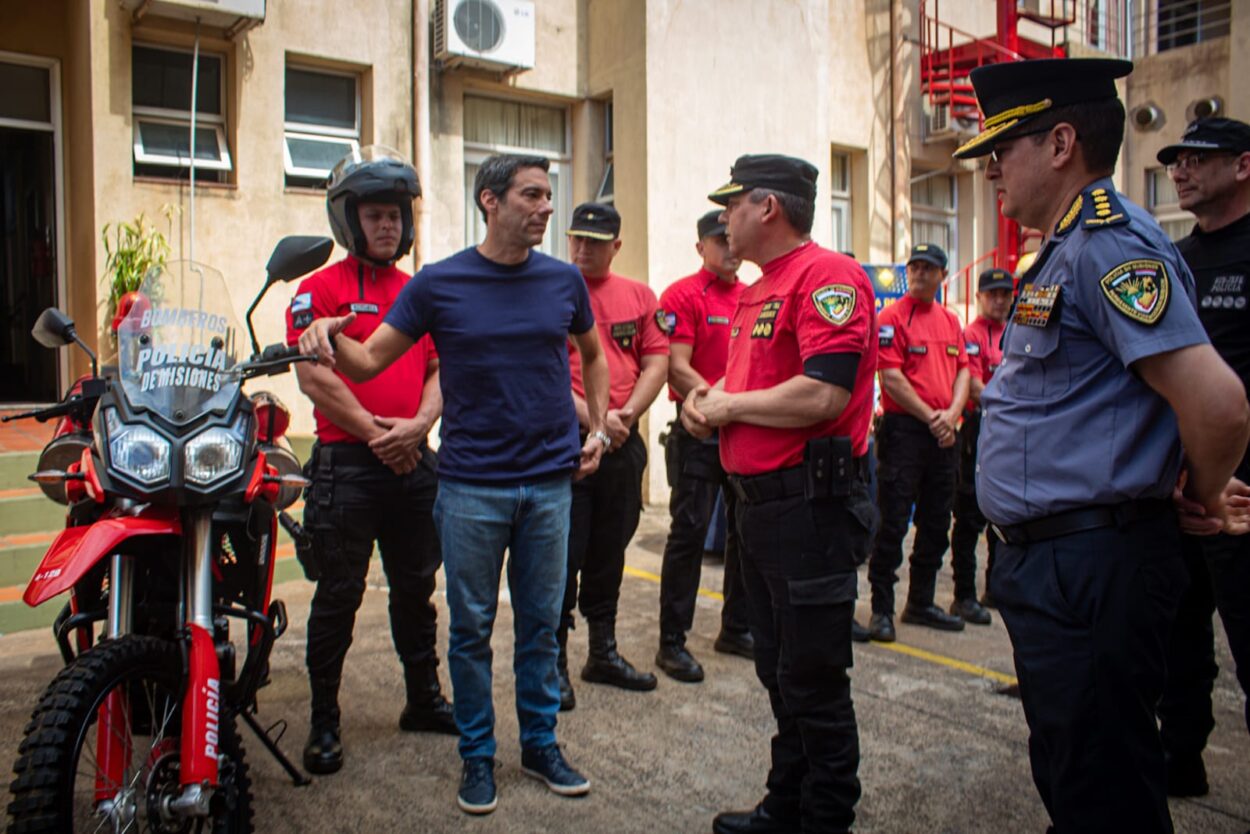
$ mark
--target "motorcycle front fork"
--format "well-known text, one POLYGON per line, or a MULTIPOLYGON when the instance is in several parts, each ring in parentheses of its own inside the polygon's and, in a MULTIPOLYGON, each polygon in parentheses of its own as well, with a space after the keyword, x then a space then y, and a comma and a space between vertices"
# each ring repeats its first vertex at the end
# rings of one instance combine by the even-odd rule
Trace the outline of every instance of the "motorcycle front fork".
MULTIPOLYGON (((213 640, 212 575, 214 549, 211 533, 211 509, 197 509, 186 512, 183 525, 183 578, 182 601, 186 634, 187 676, 183 698, 179 769, 181 793, 170 801, 167 811, 177 817, 209 815, 212 796, 218 783, 221 707, 220 669, 213 640)), ((101 706, 97 726, 97 755, 96 798, 99 803, 111 802, 117 793, 117 786, 126 784, 126 770, 132 758, 129 709, 124 688, 112 691, 101 706)), ((132 556, 113 555, 110 566, 108 638, 114 639, 132 631, 134 566, 132 556)))

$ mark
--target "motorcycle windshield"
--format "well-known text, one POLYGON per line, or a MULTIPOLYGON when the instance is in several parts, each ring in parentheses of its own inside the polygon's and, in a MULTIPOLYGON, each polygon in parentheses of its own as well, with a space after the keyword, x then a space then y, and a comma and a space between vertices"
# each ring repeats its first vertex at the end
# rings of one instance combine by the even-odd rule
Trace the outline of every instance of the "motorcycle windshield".
POLYGON ((151 409, 177 424, 186 423, 206 411, 228 407, 240 383, 237 376, 229 372, 237 364, 241 331, 223 274, 210 267, 190 261, 178 261, 150 271, 143 281, 138 294, 117 330, 118 358, 118 377, 131 407, 151 409))

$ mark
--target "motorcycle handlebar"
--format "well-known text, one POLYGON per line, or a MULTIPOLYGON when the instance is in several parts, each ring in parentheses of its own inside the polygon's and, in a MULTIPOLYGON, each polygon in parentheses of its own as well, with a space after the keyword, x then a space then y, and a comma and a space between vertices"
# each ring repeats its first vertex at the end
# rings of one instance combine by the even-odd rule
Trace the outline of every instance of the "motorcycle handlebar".
POLYGON ((305 355, 300 353, 298 345, 290 345, 274 344, 265 348, 260 355, 248 362, 236 367, 243 377, 248 378, 263 375, 272 375, 286 371, 292 363, 304 361, 316 361, 316 355, 305 355))
POLYGON ((0 421, 5 423, 16 420, 33 418, 41 423, 51 419, 67 415, 75 404, 75 400, 70 400, 42 409, 36 409, 26 412, 4 416, 0 421))

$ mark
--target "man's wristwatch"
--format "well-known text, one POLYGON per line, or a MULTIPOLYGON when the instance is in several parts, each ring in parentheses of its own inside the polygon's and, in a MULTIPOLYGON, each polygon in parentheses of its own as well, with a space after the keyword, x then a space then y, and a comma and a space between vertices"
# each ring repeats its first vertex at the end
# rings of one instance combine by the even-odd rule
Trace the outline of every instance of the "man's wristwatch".
POLYGON ((599 430, 592 433, 591 437, 600 441, 605 452, 609 450, 612 442, 610 437, 606 432, 599 430))

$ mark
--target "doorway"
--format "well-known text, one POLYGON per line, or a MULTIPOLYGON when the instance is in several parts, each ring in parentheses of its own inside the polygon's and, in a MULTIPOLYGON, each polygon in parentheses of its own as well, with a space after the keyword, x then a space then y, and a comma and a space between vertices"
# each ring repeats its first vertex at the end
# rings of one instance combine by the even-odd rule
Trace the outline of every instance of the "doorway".
POLYGON ((41 310, 58 303, 56 148, 52 106, 50 68, 0 61, 0 87, 19 93, 5 96, 0 107, 0 402, 54 402, 60 398, 58 380, 59 354, 38 345, 29 333, 41 310))

